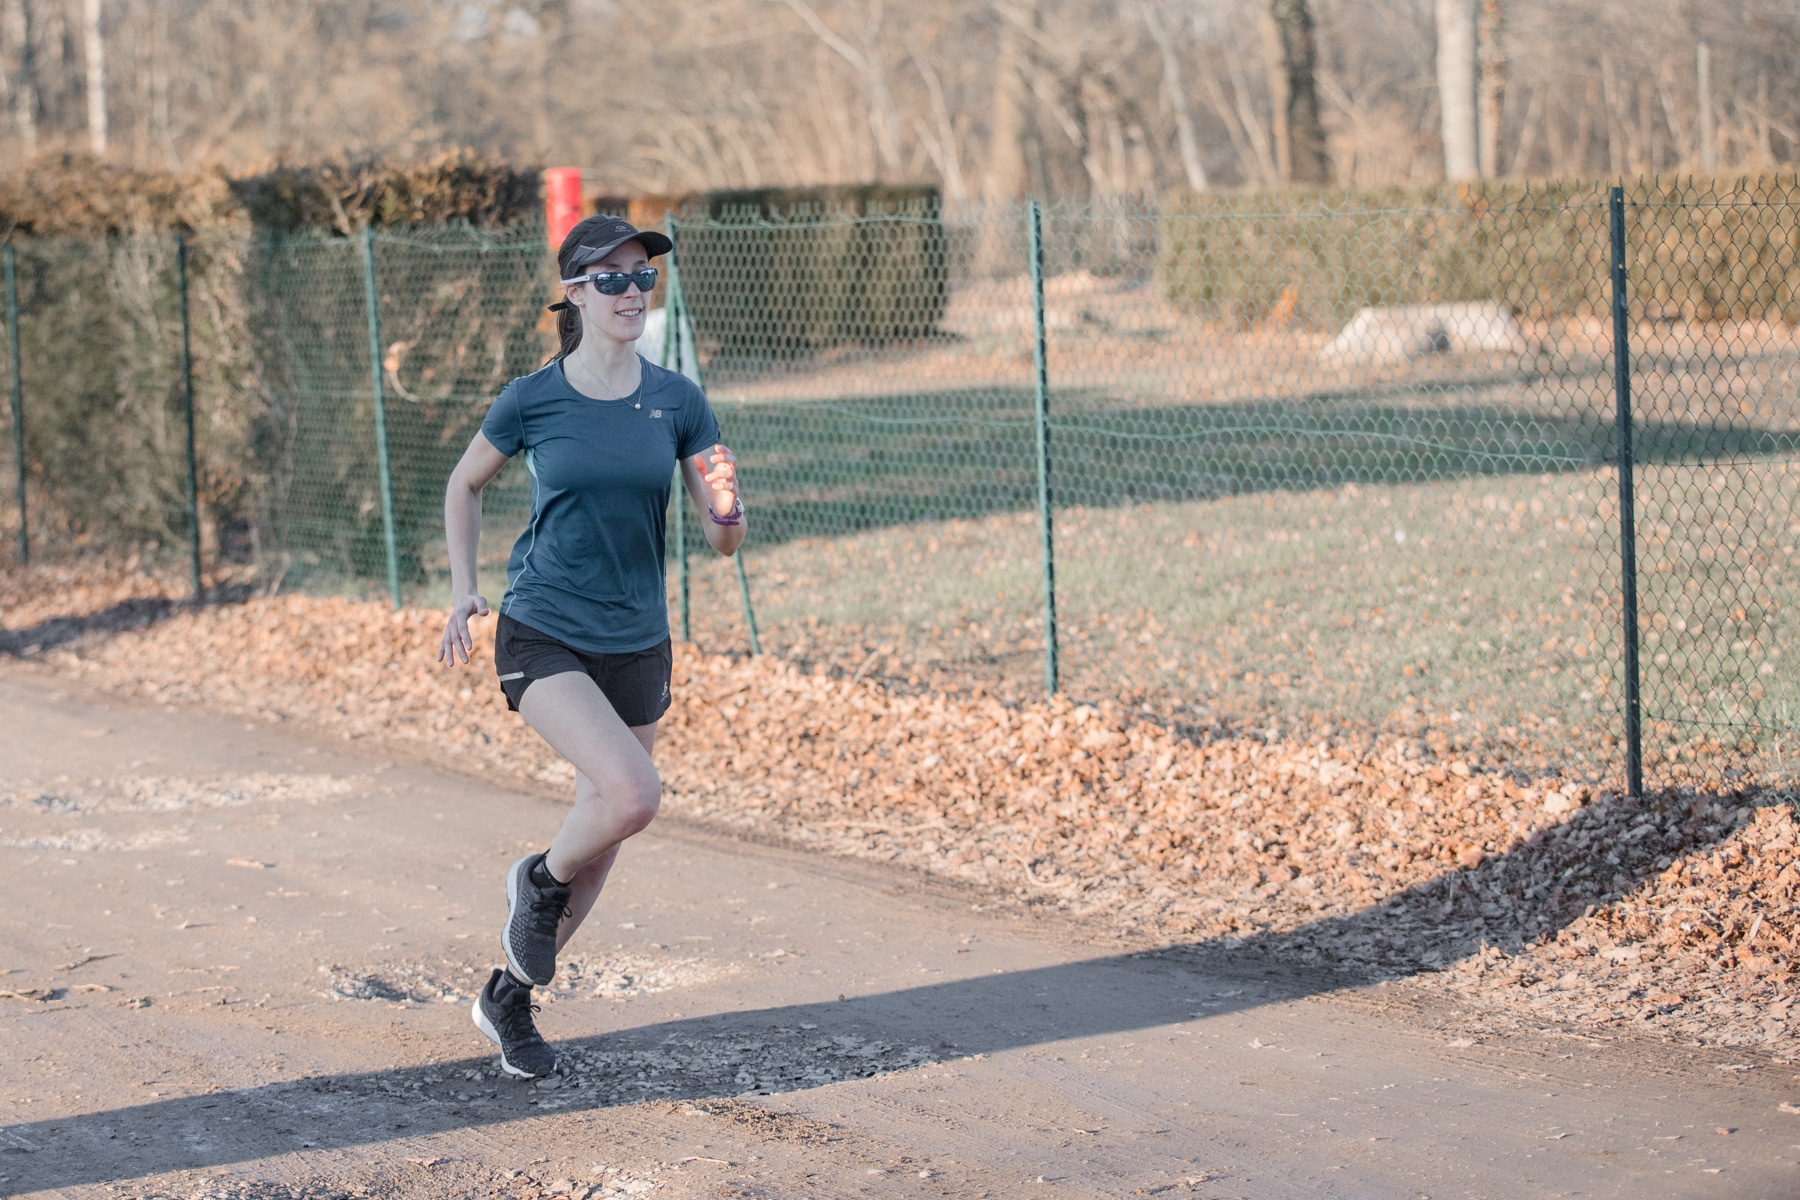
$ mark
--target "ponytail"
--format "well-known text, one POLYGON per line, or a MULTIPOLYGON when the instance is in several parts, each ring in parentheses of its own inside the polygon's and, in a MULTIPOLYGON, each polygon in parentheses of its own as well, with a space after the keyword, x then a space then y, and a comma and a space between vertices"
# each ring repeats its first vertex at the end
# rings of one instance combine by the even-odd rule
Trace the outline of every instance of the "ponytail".
POLYGON ((559 346, 554 358, 559 359, 565 358, 574 352, 581 342, 583 329, 581 312, 571 305, 563 304, 556 313, 556 322, 559 346))
MULTIPOLYGON (((583 328, 581 311, 564 299, 550 306, 556 317, 558 348, 552 360, 565 358, 575 351, 582 339, 583 328)), ((570 229, 559 248, 557 258, 559 278, 569 278, 580 263, 572 261, 578 254, 588 235, 607 219, 595 216, 584 219, 570 229)))

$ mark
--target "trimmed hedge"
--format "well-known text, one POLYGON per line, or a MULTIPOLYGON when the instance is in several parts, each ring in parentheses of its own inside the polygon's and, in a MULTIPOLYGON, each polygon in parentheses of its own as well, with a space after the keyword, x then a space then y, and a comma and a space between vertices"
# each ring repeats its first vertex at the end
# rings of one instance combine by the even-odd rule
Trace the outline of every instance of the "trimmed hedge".
MULTIPOLYGON (((1606 183, 1516 184, 1497 182, 1372 191, 1177 194, 1162 204, 1159 276, 1165 297, 1184 312, 1243 326, 1273 319, 1321 328, 1339 327, 1361 307, 1477 300, 1500 301, 1526 319, 1603 315, 1611 310, 1606 183)), ((1654 319, 1800 321, 1800 177, 1767 176, 1738 182, 1646 179, 1627 184, 1627 247, 1634 311, 1654 319)))
POLYGON ((277 167, 236 178, 211 170, 184 174, 126 169, 81 155, 45 156, 0 180, 0 236, 102 237, 249 224, 269 230, 350 233, 370 224, 376 227, 455 222, 490 228, 542 217, 541 179, 539 170, 489 162, 468 151, 456 151, 415 163, 389 165, 369 160, 277 167))
MULTIPOLYGON (((465 431, 474 402, 540 362, 547 344, 534 325, 547 293, 538 174, 458 153, 411 165, 339 164, 273 170, 238 180, 208 171, 186 175, 126 170, 77 156, 44 158, 0 181, 0 232, 16 249, 26 448, 34 538, 73 546, 110 544, 146 554, 181 552, 187 538, 178 347, 177 232, 188 236, 202 534, 208 560, 252 558, 272 542, 308 550, 321 540, 272 527, 273 516, 349 503, 329 532, 349 542, 334 556, 360 570, 381 558, 379 508, 361 433, 331 442, 367 415, 345 409, 342 395, 367 408, 367 337, 359 249, 342 236, 365 225, 411 227, 378 244, 391 357, 391 443, 397 470, 410 454, 440 454, 439 437, 465 431), (322 417, 336 423, 318 437, 304 422, 322 417), (492 239, 513 252, 473 251, 492 239), (507 296, 503 308, 469 298, 507 296), (296 281, 302 259, 315 273, 296 281)), ((0 444, 8 494, 0 503, 0 527, 10 528, 10 432, 0 444)), ((0 403, 0 432, 11 423, 0 403)))
POLYGON ((240 212, 228 179, 212 171, 181 175, 164 172, 129 170, 80 155, 42 156, 23 169, 0 178, 0 236, 77 237, 110 237, 200 227, 232 221, 240 212))
POLYGON ((373 161, 347 161, 303 167, 282 167, 232 181, 232 189, 248 217, 260 228, 328 230, 346 235, 369 225, 379 227, 461 222, 491 228, 543 216, 541 170, 490 162, 468 151, 455 151, 419 163, 391 165, 373 161))
POLYGON ((947 249, 937 189, 871 185, 711 192, 683 198, 669 207, 679 215, 680 262, 685 293, 713 362, 772 363, 800 359, 837 345, 877 346, 920 339, 933 333, 947 303, 947 249))

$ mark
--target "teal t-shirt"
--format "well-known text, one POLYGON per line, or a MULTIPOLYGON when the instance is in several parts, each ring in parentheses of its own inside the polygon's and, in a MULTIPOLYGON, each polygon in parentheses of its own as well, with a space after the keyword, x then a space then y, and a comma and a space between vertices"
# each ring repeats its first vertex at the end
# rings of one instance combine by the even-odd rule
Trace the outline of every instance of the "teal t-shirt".
POLYGON ((701 390, 688 378, 641 360, 642 388, 631 398, 601 401, 582 396, 568 384, 560 361, 508 383, 481 424, 486 439, 509 458, 523 450, 531 481, 531 520, 512 550, 501 613, 589 653, 628 653, 651 648, 669 636, 665 582, 665 517, 676 462, 707 451, 721 439, 717 421, 701 390))

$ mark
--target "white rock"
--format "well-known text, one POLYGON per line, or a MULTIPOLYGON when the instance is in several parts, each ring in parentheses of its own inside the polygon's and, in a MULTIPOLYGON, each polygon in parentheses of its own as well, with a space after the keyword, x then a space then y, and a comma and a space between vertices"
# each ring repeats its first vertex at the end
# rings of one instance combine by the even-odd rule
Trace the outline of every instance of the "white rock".
POLYGON ((1399 365, 1431 354, 1485 352, 1525 353, 1530 345, 1511 310, 1498 302, 1465 302, 1361 309, 1347 326, 1320 352, 1319 361, 1326 366, 1373 365, 1399 365))

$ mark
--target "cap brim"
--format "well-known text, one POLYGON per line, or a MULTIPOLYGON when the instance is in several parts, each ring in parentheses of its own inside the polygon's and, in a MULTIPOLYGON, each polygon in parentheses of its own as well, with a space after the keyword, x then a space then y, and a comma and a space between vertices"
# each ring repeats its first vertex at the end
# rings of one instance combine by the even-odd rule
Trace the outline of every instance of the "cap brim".
POLYGON ((672 241, 665 235, 654 230, 642 230, 596 245, 580 247, 570 259, 577 266, 584 266, 604 258, 628 242, 637 241, 643 245, 647 257, 653 258, 669 253, 673 247, 672 241))

